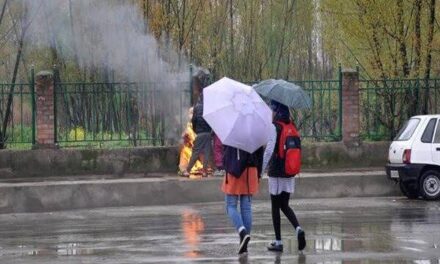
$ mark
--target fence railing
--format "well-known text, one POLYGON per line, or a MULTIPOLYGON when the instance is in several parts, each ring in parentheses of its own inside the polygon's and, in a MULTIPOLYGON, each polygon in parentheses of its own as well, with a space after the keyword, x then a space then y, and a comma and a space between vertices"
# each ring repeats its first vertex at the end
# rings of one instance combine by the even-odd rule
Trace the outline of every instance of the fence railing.
MULTIPOLYGON (((58 144, 63 147, 74 146, 87 146, 116 147, 150 145, 160 146, 177 144, 188 119, 188 111, 192 96, 189 82, 181 82, 172 89, 158 83, 76 83, 56 82, 54 95, 55 109, 55 137, 58 144)), ((393 137, 406 119, 413 115, 425 113, 440 113, 440 79, 386 79, 384 80, 359 80, 360 133, 363 140, 387 140, 393 137)), ((312 109, 291 112, 303 138, 318 141, 337 141, 342 139, 342 86, 341 77, 337 80, 312 81, 291 81, 306 89, 312 101, 312 109)), ((35 99, 33 73, 28 83, 10 84, 0 82, 0 140, 4 140, 8 148, 30 148, 35 142, 35 99), (5 120, 9 102, 9 119, 5 120), (6 135, 2 137, 3 127, 6 127, 6 135)))
POLYGON ((179 140, 185 123, 188 119, 187 111, 190 99, 189 84, 185 82, 178 85, 186 89, 173 90, 160 87, 155 83, 56 83, 55 88, 56 115, 55 134, 56 142, 63 146, 97 145, 111 147, 149 145, 171 145, 179 140))
POLYGON ((312 102, 312 106, 310 110, 302 110, 294 111, 293 116, 294 120, 301 132, 301 136, 304 138, 309 138, 320 141, 336 141, 341 140, 342 136, 342 104, 341 100, 342 96, 342 88, 339 80, 327 80, 325 81, 293 81, 308 92, 312 102))
MULTIPOLYGON (((184 125, 188 120, 187 111, 189 107, 190 97, 190 89, 178 90, 162 89, 154 83, 57 83, 55 87, 56 105, 56 140, 62 146, 76 146, 96 144, 102 146, 113 147, 147 145, 169 145, 179 141, 184 125)), ((312 109, 292 112, 294 119, 303 137, 318 140, 336 141, 341 138, 340 119, 341 107, 339 102, 341 94, 339 80, 330 81, 311 81, 295 82, 309 91, 312 101, 312 109)), ((181 83, 180 87, 189 87, 189 83, 181 83)))
POLYGON ((386 79, 382 80, 360 80, 360 105, 361 127, 361 137, 365 139, 377 140, 392 139, 405 121, 411 116, 424 113, 429 114, 440 113, 440 79, 386 79))
POLYGON ((35 111, 34 102, 35 104, 33 74, 32 75, 30 83, 22 83, 16 84, 4 83, 0 83, 0 144, 10 148, 30 148, 35 141, 35 111))

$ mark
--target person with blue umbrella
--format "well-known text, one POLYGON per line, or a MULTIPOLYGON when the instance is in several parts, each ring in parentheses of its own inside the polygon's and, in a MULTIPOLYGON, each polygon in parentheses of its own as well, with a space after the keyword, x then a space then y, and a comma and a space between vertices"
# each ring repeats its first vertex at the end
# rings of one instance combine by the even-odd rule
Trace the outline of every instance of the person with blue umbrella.
POLYGON ((281 237, 280 212, 281 210, 294 227, 298 242, 298 250, 302 251, 306 247, 305 232, 301 227, 295 214, 289 204, 290 195, 294 193, 295 183, 294 176, 299 172, 301 159, 300 154, 300 139, 295 127, 290 117, 289 107, 274 100, 270 103, 273 111, 273 125, 270 138, 265 150, 263 161, 263 172, 267 167, 269 179, 268 183, 271 200, 272 214, 272 220, 275 233, 275 240, 268 245, 268 250, 282 252, 283 250, 283 245, 281 237))

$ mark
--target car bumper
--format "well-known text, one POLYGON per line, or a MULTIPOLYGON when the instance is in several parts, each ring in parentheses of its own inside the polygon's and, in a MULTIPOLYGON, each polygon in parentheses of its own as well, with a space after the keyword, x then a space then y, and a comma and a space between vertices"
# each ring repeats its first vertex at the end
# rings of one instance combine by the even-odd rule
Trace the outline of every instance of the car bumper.
POLYGON ((395 181, 410 182, 418 181, 420 174, 420 173, 424 166, 424 164, 398 164, 388 163, 385 167, 388 178, 395 181))

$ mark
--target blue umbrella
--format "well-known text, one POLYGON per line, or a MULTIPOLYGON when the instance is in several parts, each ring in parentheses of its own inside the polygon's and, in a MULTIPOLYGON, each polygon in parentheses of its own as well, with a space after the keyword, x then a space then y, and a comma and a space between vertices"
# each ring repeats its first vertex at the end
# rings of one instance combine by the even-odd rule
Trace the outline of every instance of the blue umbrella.
POLYGON ((291 108, 298 109, 311 109, 311 100, 307 93, 299 86, 295 84, 279 79, 277 80, 273 79, 269 79, 252 86, 257 92, 264 97, 274 100, 291 108))

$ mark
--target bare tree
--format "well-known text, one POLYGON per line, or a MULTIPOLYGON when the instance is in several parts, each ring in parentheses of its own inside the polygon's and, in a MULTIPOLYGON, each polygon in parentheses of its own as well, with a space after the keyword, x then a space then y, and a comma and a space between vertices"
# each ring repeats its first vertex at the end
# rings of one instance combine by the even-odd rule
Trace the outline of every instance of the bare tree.
POLYGON ((0 26, 2 23, 2 21, 5 13, 8 0, 4 0, 3 7, 2 5, 2 10, 0 14, 0 26))
MULTIPOLYGON (((12 110, 12 105, 15 85, 17 78, 20 63, 22 59, 24 44, 24 39, 28 28, 31 22, 28 19, 27 8, 25 5, 23 12, 19 18, 13 18, 20 20, 20 30, 15 29, 17 41, 17 51, 12 78, 9 91, 8 93, 7 102, 6 106, 5 113, 2 120, 2 125, 0 133, 0 149, 4 149, 6 147, 7 133, 7 128, 11 118, 12 110)), ((11 13, 11 17, 13 16, 11 13)))
POLYGON ((400 56, 400 58, 402 66, 403 77, 408 77, 410 70, 408 63, 407 54, 407 49, 405 41, 406 34, 405 33, 404 11, 403 6, 403 1, 396 1, 397 5, 397 9, 398 37, 400 56))
POLYGON ((414 4, 415 6, 415 19, 414 23, 415 37, 415 50, 414 71, 414 75, 417 79, 419 77, 419 73, 421 60, 421 41, 422 43, 421 36, 421 16, 422 4, 422 0, 415 0, 414 4))
POLYGON ((429 3, 429 9, 428 7, 429 13, 428 36, 426 57, 425 66, 425 71, 424 75, 426 82, 425 92, 424 96, 424 100, 423 113, 426 114, 428 113, 429 101, 429 97, 430 89, 429 85, 428 80, 430 77, 431 66, 432 56, 432 46, 434 34, 434 26, 436 18, 435 15, 436 4, 436 0, 430 0, 429 3))
POLYGON ((229 8, 230 26, 230 61, 229 65, 230 69, 230 73, 231 75, 234 71, 234 23, 233 4, 233 0, 230 0, 229 3, 229 8))
POLYGON ((428 35, 428 39, 426 56, 427 56, 425 63, 425 72, 424 76, 426 79, 430 78, 431 65, 432 59, 432 47, 434 35, 434 27, 436 19, 436 0, 429 0, 429 16, 428 35))

